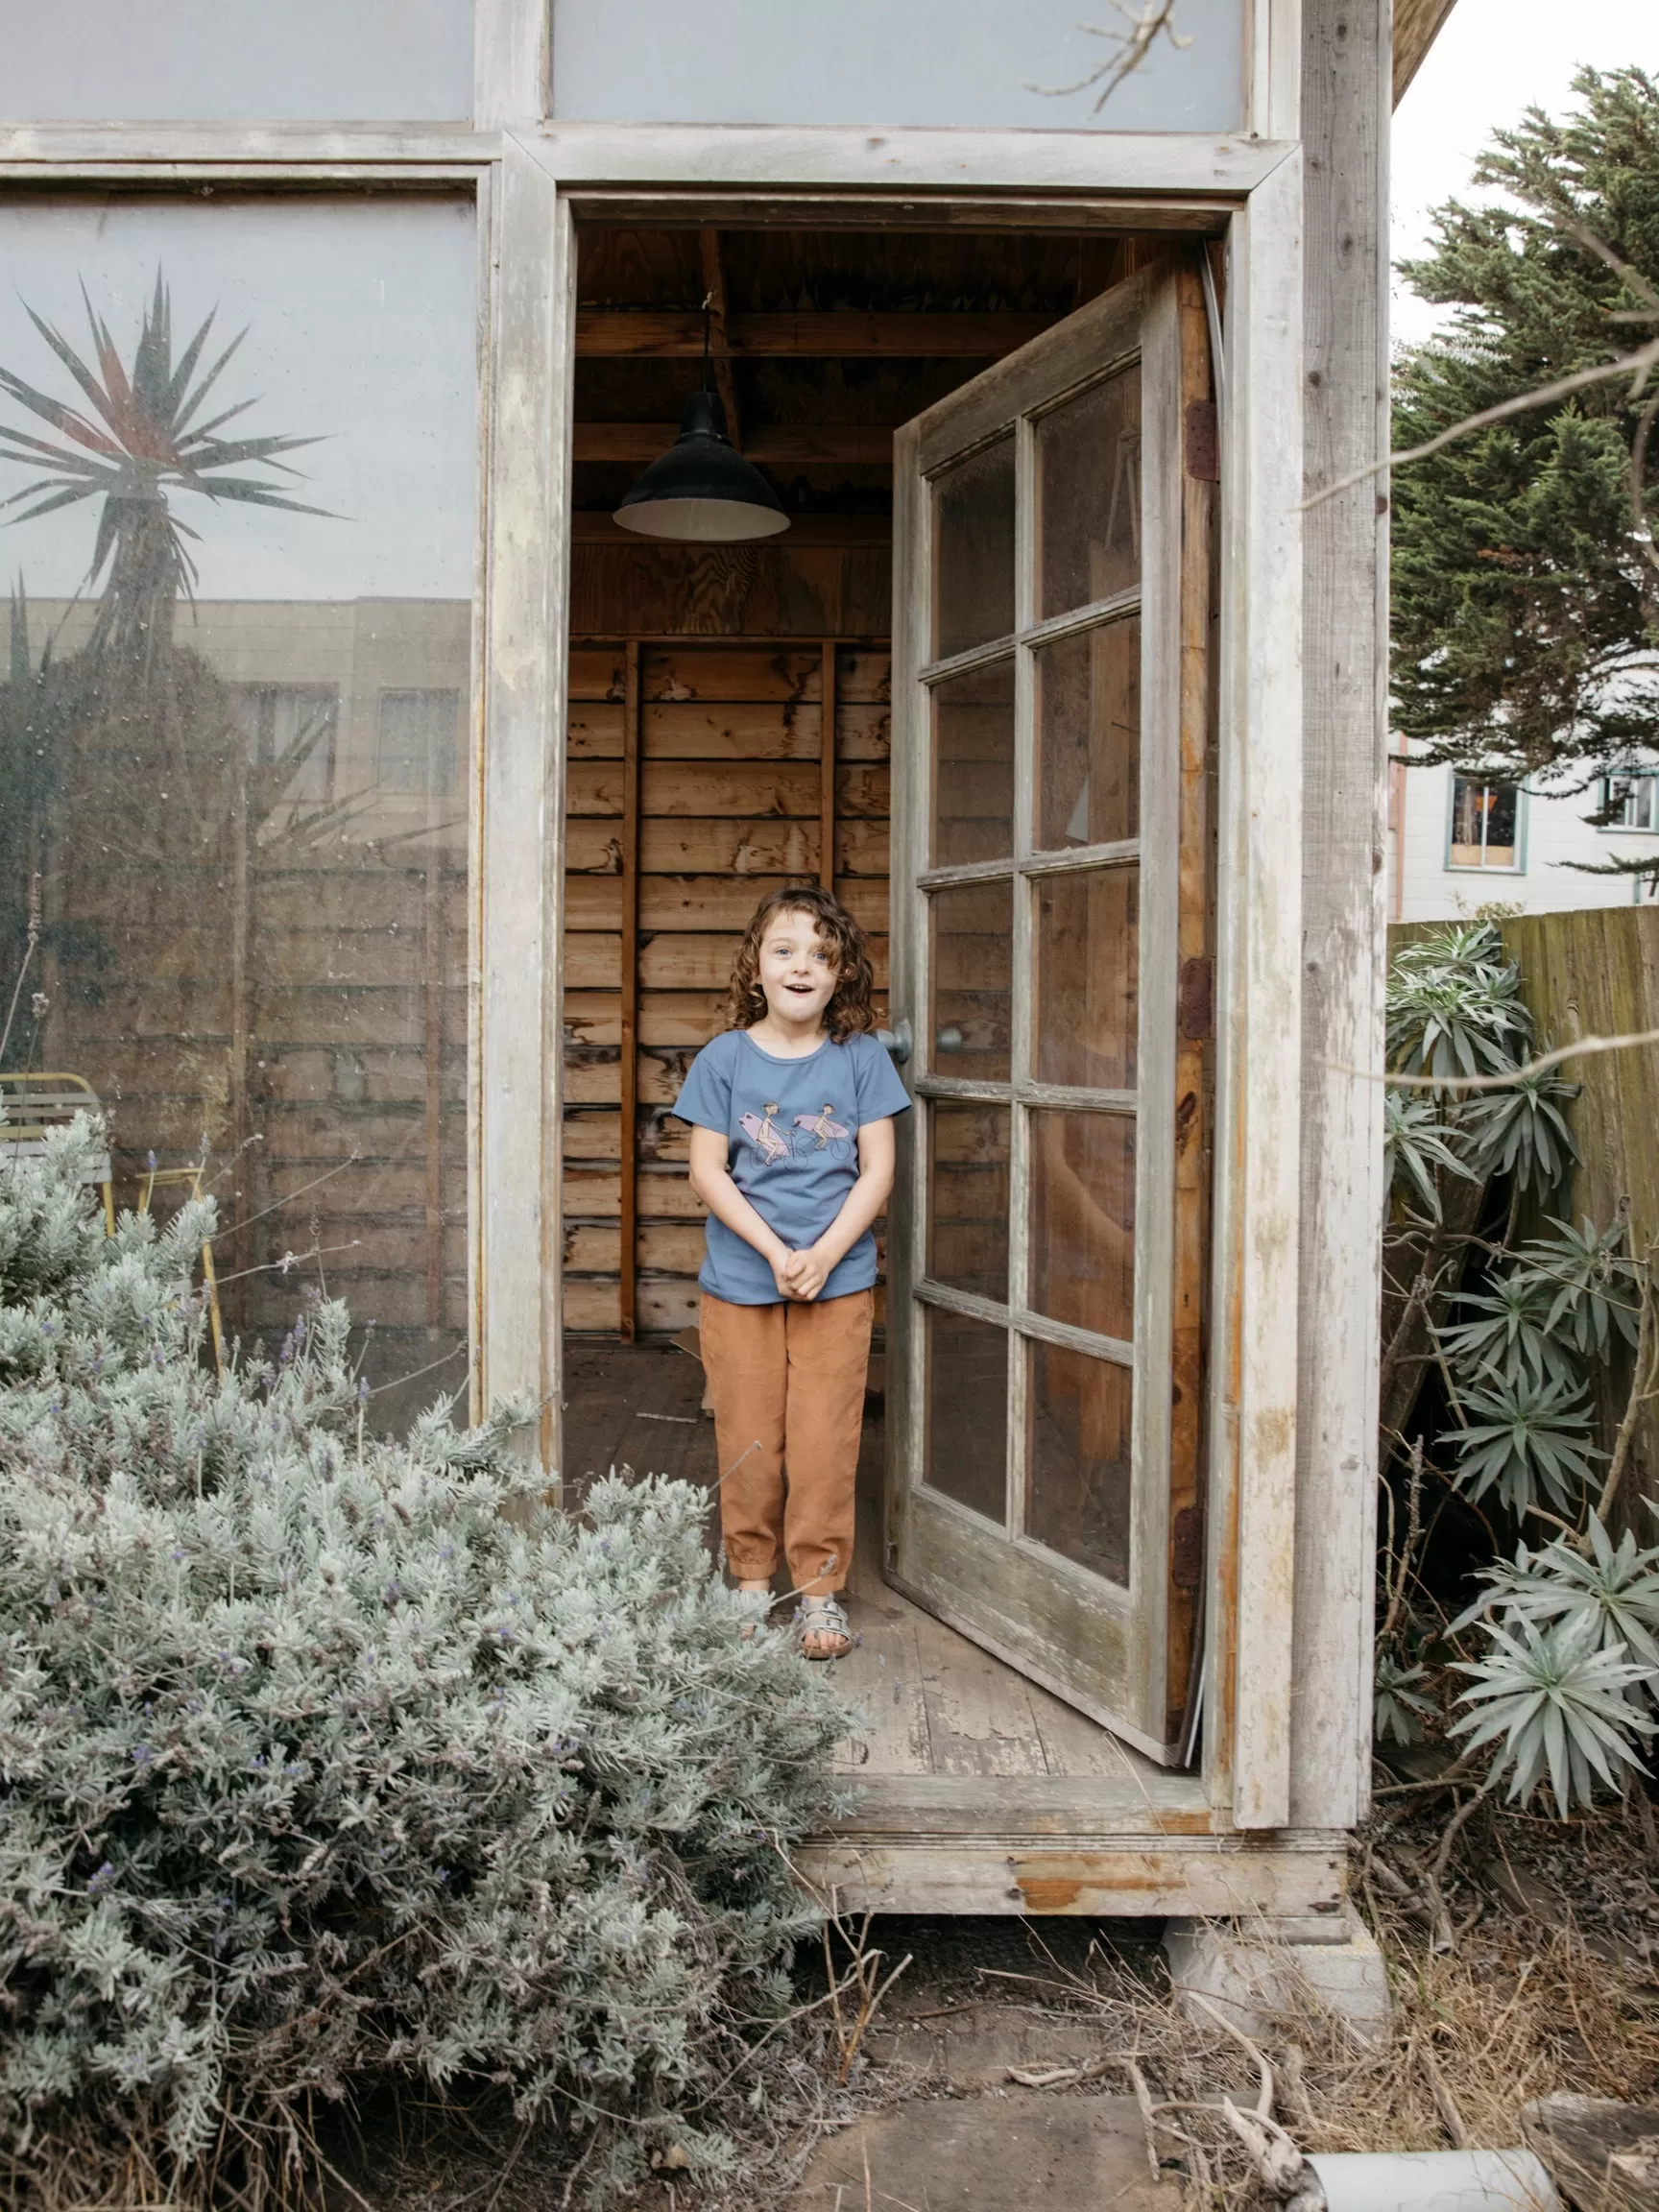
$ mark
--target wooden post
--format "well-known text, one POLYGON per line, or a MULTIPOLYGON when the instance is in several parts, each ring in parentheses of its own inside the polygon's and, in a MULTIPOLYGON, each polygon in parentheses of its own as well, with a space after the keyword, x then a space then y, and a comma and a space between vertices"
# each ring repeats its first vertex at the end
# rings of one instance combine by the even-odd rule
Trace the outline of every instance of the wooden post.
POLYGON ((493 295, 487 509, 490 535, 482 634, 483 716, 472 860, 472 1128, 469 1279, 475 1332, 475 1418, 497 1400, 514 1397, 539 1407, 538 1459, 552 1479, 561 1463, 561 1132, 564 1098, 560 954, 564 906, 566 573, 565 534, 548 519, 567 513, 571 384, 567 344, 575 289, 575 246, 570 207, 522 141, 508 133, 489 202, 493 295))
MULTIPOLYGON (((1382 1066, 1386 880, 1387 478, 1368 479, 1309 510, 1304 526, 1303 937, 1301 1320, 1294 1612, 1297 1647, 1289 1817, 1297 1826, 1343 1827, 1363 1818, 1369 1800, 1382 1220, 1383 1210, 1382 1087, 1345 1072, 1382 1066)), ((1303 126, 1308 173, 1308 283, 1302 322, 1307 405, 1303 455, 1308 488, 1348 478, 1388 452, 1388 15, 1336 0, 1307 0, 1302 15, 1303 126)))
POLYGON ((835 866, 836 684, 836 647, 832 640, 822 645, 820 796, 821 802, 821 848, 819 877, 821 887, 833 891, 835 866))
POLYGON ((636 638, 625 645, 619 979, 620 1084, 619 1185, 619 1334, 625 1343, 635 1340, 637 1223, 638 887, 640 791, 639 768, 642 709, 641 646, 636 638))
POLYGON ((445 976, 443 853, 429 797, 429 835, 433 838, 423 882, 423 1033, 422 1045, 425 1239, 425 1316, 428 1329, 441 1329, 444 1318, 443 1181, 442 1138, 442 1075, 445 976))

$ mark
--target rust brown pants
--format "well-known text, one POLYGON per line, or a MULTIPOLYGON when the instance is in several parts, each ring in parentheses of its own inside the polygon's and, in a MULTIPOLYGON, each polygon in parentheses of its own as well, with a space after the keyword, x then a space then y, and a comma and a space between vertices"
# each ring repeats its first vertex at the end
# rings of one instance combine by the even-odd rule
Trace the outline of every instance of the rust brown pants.
POLYGON ((782 1551, 793 1589, 820 1595, 842 1590, 853 1556, 855 1481, 874 1310, 874 1291, 864 1290, 828 1300, 750 1306, 732 1304, 704 1291, 700 1310, 700 1346, 712 1399, 721 1486, 722 1527, 729 1565, 738 1580, 758 1580, 775 1575, 782 1551))

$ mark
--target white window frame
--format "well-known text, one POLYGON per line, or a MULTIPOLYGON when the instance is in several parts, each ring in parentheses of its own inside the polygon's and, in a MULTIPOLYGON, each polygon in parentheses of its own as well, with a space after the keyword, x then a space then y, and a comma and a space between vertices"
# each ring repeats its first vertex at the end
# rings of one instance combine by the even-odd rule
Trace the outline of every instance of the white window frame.
POLYGON ((1453 769, 1448 775, 1445 856, 1443 864, 1447 873, 1482 878, 1490 876, 1522 877, 1527 872, 1528 792, 1525 782, 1502 776, 1477 776, 1453 769), (1479 782, 1484 790, 1499 786, 1512 786, 1516 792, 1515 859, 1509 863, 1491 863, 1484 859, 1486 821, 1482 815, 1482 858, 1479 862, 1455 861, 1453 857, 1458 782, 1479 782))
POLYGON ((1601 779, 1602 812, 1609 810, 1613 803, 1613 787, 1620 782, 1626 786, 1623 804, 1628 808, 1637 785, 1646 785, 1649 819, 1644 823, 1631 822, 1627 819, 1610 820, 1598 825, 1600 834, 1638 835, 1659 835, 1659 767, 1643 764, 1615 772, 1601 779))

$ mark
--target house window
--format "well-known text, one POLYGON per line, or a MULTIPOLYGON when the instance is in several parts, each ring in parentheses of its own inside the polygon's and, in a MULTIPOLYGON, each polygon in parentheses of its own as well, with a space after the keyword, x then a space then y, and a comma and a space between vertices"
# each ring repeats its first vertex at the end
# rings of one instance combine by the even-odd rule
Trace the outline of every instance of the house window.
POLYGON ((448 793, 455 783, 460 694, 453 688, 400 688, 380 690, 378 706, 377 745, 378 782, 383 790, 409 793, 448 793))
POLYGON ((267 772, 271 801, 320 802, 327 799, 332 788, 335 748, 339 712, 339 695, 336 687, 320 685, 239 685, 235 688, 252 767, 267 772))
POLYGON ((1602 792, 1602 828, 1651 832, 1659 830, 1659 773, 1651 771, 1623 771, 1604 778, 1602 792))
POLYGON ((1521 792, 1519 784, 1457 776, 1453 779, 1452 824, 1448 865, 1452 868, 1519 870, 1521 863, 1519 833, 1521 792))

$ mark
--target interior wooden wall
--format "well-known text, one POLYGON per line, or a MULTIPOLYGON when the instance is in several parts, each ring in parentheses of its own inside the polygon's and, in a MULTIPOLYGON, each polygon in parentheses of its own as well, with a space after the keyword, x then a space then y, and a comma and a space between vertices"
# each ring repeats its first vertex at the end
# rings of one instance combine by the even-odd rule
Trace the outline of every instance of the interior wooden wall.
POLYGON ((869 933, 884 1020, 887 976, 889 658, 885 643, 800 637, 721 642, 632 637, 571 647, 564 1019, 567 1089, 564 1142, 565 1323, 574 1333, 674 1334, 695 1319, 703 1214, 685 1180, 689 1132, 670 1111, 694 1053, 725 1025, 726 986, 742 930, 761 896, 786 881, 832 883, 869 933), (634 1268, 626 1279, 621 1261, 631 1223, 634 1268), (633 1033, 633 1096, 628 1098, 628 1033, 633 1033))

